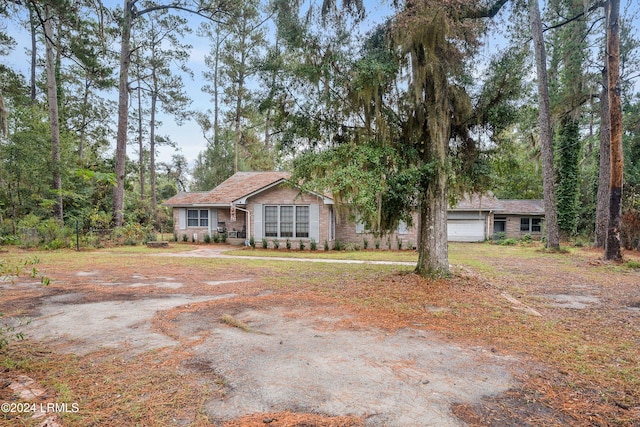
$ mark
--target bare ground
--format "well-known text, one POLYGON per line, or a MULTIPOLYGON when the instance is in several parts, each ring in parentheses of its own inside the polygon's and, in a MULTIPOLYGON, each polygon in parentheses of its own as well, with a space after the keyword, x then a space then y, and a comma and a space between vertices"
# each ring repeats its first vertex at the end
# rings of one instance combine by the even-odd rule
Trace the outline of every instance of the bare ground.
MULTIPOLYGON (((428 283, 405 272, 411 269, 401 265, 396 272, 365 273, 360 279, 349 276, 320 291, 316 285, 286 286, 264 279, 263 268, 244 260, 241 267, 209 270, 171 262, 170 257, 144 258, 132 265, 95 264, 78 270, 47 264, 47 273, 56 280, 48 289, 29 281, 2 285, 2 311, 14 318, 27 315, 33 319, 27 330, 33 342, 46 344, 46 351, 34 346, 35 358, 43 350, 56 363, 78 365, 75 373, 53 373, 75 391, 71 395, 80 402, 80 412, 52 418, 63 425, 156 425, 160 419, 167 425, 375 426, 540 425, 638 425, 638 391, 577 385, 572 397, 566 384, 575 380, 573 368, 559 369, 557 360, 541 357, 546 349, 531 354, 523 343, 507 341, 499 331, 501 317, 512 316, 520 323, 522 335, 546 332, 542 326, 530 330, 539 315, 554 328, 567 328, 586 314, 600 317, 606 309, 608 322, 618 322, 637 331, 639 314, 632 299, 638 285, 638 274, 624 271, 615 279, 621 286, 613 290, 596 270, 602 265, 588 252, 585 257, 553 266, 541 265, 539 257, 497 265, 509 271, 490 278, 465 267, 453 283, 428 283), (397 290, 379 300, 365 300, 383 289, 397 290), (115 383, 118 389, 100 400, 100 389, 112 391, 115 383), (118 409, 132 407, 125 415, 118 415, 118 409), (495 316, 496 323, 481 321, 495 316)), ((39 380, 46 391, 40 401, 65 399, 46 371, 17 369, 5 371, 3 384, 16 383, 25 373, 39 380)), ((41 422, 28 417, 5 414, 4 422, 41 422)), ((199 250, 186 255, 220 258, 219 250, 199 250)), ((17 401, 14 392, 0 388, 0 401, 17 401)), ((330 264, 308 272, 309 284, 321 268, 332 269, 330 264)))

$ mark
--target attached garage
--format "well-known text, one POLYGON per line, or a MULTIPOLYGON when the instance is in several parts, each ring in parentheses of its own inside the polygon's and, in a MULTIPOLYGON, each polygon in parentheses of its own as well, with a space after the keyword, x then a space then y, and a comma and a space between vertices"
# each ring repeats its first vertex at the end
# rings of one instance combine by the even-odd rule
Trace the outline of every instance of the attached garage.
POLYGON ((486 222, 484 218, 480 219, 450 219, 447 224, 448 228, 448 240, 458 242, 473 242, 484 241, 486 236, 485 227, 486 222))

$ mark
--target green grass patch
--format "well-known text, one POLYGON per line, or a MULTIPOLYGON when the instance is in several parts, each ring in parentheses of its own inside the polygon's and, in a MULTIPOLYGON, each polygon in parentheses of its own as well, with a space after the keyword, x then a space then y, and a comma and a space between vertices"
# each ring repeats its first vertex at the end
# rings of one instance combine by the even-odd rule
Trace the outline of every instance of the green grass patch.
POLYGON ((254 257, 302 258, 341 260, 381 261, 402 262, 417 262, 418 256, 415 251, 313 251, 294 251, 278 250, 248 249, 242 249, 228 250, 224 254, 228 255, 254 257))

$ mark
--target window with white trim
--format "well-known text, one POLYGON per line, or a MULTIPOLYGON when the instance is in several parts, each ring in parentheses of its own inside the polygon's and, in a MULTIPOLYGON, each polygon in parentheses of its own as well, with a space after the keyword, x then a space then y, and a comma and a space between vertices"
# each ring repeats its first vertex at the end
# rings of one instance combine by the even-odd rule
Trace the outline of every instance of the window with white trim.
POLYGON ((309 206, 286 205, 264 206, 264 237, 285 238, 309 238, 309 206))
POLYGON ((533 218, 523 217, 521 218, 520 231, 523 232, 542 232, 542 218, 533 218))
POLYGON ((209 222, 208 218, 209 214, 208 210, 202 209, 204 210, 191 209, 187 209, 187 227, 208 227, 209 222))

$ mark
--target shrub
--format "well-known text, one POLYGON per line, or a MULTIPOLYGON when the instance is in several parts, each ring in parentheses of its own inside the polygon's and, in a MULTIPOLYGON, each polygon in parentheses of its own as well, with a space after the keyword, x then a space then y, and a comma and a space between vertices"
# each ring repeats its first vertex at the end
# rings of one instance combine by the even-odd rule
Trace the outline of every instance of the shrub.
POLYGON ((324 243, 324 250, 327 251, 329 250, 329 244, 327 240, 325 240, 324 243))
POLYGON ((197 239, 197 235, 198 234, 194 233, 193 232, 191 240, 193 244, 194 243, 195 243, 197 239))
POLYGON ((149 227, 145 227, 138 223, 128 223, 123 226, 116 228, 114 231, 114 236, 118 239, 122 239, 123 243, 129 245, 134 245, 145 242, 147 240, 150 229, 149 227))
POLYGON ((381 243, 379 239, 377 239, 374 241, 374 245, 375 249, 380 249, 380 245, 381 243))
POLYGON ((227 233, 225 232, 221 234, 221 241, 222 243, 226 243, 227 239, 227 233))
POLYGON ((279 249, 279 245, 280 243, 278 239, 275 239, 272 241, 274 249, 279 249))
POLYGON ((339 240, 336 239, 334 243, 334 248, 332 248, 336 251, 340 251, 344 249, 343 245, 342 244, 339 240))
POLYGON ((203 239, 205 244, 206 242, 208 245, 211 241, 211 237, 208 233, 206 234, 205 234, 203 239))
POLYGON ((182 240, 183 242, 187 242, 188 240, 188 238, 186 234, 183 234, 182 236, 182 240))
POLYGON ((499 244, 504 246, 508 246, 515 245, 518 243, 518 240, 513 238, 511 238, 507 239, 501 240, 499 244))
POLYGON ((7 235, 3 236, 0 236, 0 245, 13 245, 18 244, 20 240, 17 236, 13 235, 7 235))
POLYGON ((364 250, 367 250, 368 248, 368 243, 369 243, 367 239, 365 237, 363 240, 363 246, 364 250))
POLYGON ((287 238, 285 244, 287 250, 290 250, 291 248, 291 242, 289 238, 287 238))
POLYGON ((252 235, 249 240, 249 244, 252 249, 255 249, 256 244, 255 241, 254 236, 252 235))
POLYGON ((316 240, 312 238, 310 241, 310 250, 313 251, 317 250, 317 244, 316 240))
POLYGON ((522 238, 522 241, 526 243, 528 243, 532 241, 532 237, 531 234, 526 233, 522 238))
POLYGON ((397 244, 398 250, 402 250, 403 244, 403 242, 401 238, 400 237, 396 237, 397 240, 397 244))
POLYGON ((303 251, 305 248, 305 244, 303 240, 300 240, 299 243, 299 250, 303 251))
POLYGON ((220 242, 220 235, 217 233, 216 232, 213 236, 213 240, 216 244, 220 242))
POLYGON ((266 238, 262 238, 262 247, 263 249, 267 249, 268 247, 268 242, 266 238))
POLYGON ((640 269, 640 261, 630 260, 625 263, 626 267, 633 269, 640 269))

